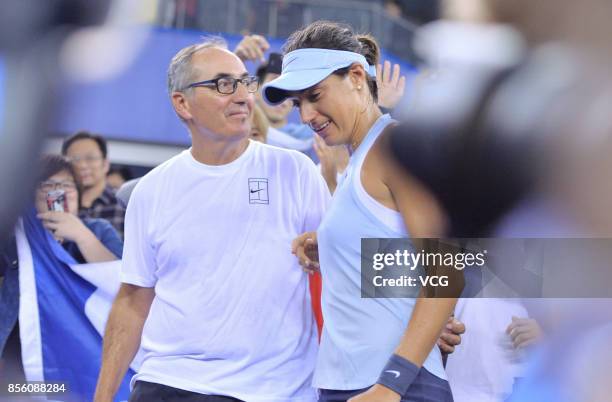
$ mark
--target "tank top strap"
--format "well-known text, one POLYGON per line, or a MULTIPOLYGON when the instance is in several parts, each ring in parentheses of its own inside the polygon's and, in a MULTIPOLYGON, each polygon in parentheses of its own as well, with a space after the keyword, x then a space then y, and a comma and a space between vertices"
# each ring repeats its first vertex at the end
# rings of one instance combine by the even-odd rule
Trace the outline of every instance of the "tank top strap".
POLYGON ((381 134, 393 126, 397 125, 397 121, 393 119, 390 115, 386 114, 380 117, 369 130, 364 139, 353 155, 351 159, 355 161, 354 167, 359 170, 367 154, 381 134))

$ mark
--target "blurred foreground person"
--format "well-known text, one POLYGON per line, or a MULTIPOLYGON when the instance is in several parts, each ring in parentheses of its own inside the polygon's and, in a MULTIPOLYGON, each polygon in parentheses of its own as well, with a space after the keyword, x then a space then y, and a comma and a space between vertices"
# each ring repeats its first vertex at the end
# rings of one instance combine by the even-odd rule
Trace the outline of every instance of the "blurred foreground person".
POLYGON ((243 62, 220 40, 211 40, 184 48, 174 56, 168 71, 168 90, 175 112, 188 128, 192 139, 192 147, 154 169, 140 180, 131 196, 127 213, 121 289, 114 303, 104 338, 104 356, 95 398, 96 402, 111 402, 119 383, 140 345, 147 353, 133 380, 132 402, 177 401, 315 401, 317 395, 310 385, 317 349, 317 332, 308 295, 308 276, 301 271, 290 250, 291 240, 303 231, 317 229, 330 195, 313 163, 303 154, 266 145, 249 139, 257 78, 249 76, 243 62))
POLYGON ((323 280, 322 303, 325 323, 313 383, 320 391, 319 401, 383 401, 418 400, 453 401, 443 366, 441 352, 435 345, 457 301, 452 295, 441 298, 418 298, 418 289, 408 298, 361 298, 361 238, 403 238, 420 233, 411 226, 413 216, 410 210, 416 192, 404 191, 403 183, 393 180, 395 176, 382 161, 383 151, 381 139, 393 122, 390 116, 381 112, 377 103, 378 89, 375 76, 379 55, 378 46, 372 37, 355 34, 349 26, 327 21, 317 21, 291 35, 285 47, 282 75, 264 85, 263 96, 270 104, 280 104, 291 97, 299 108, 302 121, 307 124, 329 145, 346 145, 351 154, 345 177, 335 191, 333 201, 317 232, 307 232, 295 239, 293 249, 305 270, 321 269, 323 280), (318 259, 307 253, 309 249, 318 249, 318 259))
MULTIPOLYGON (((594 0, 587 3, 559 2, 491 2, 500 17, 512 17, 517 29, 476 18, 468 23, 445 23, 427 27, 421 43, 431 59, 443 64, 415 104, 415 108, 405 115, 406 122, 392 134, 391 151, 406 170, 406 185, 416 181, 425 187, 441 206, 438 228, 432 228, 441 236, 525 238, 568 238, 609 237, 612 228, 608 213, 612 192, 605 174, 610 170, 609 143, 612 124, 609 115, 611 84, 609 76, 611 50, 604 34, 612 10, 609 3, 594 0)), ((611 355, 610 301, 594 299, 510 300, 473 300, 460 301, 457 308, 469 329, 461 352, 449 359, 449 377, 458 401, 502 401, 512 393, 510 401, 580 401, 607 400, 609 383, 600 379, 611 367, 604 357, 611 355), (526 350, 520 371, 510 360, 496 358, 504 353, 492 331, 498 332, 511 349, 526 350), (536 320, 512 317, 519 307, 536 320)), ((580 264, 582 271, 591 263, 607 256, 594 253, 580 264)), ((565 280, 570 283, 587 274, 571 272, 565 280)), ((424 203, 417 211, 431 211, 424 203)), ((560 264, 549 269, 559 273, 560 264)), ((517 271, 524 267, 521 262, 514 267, 517 271)))

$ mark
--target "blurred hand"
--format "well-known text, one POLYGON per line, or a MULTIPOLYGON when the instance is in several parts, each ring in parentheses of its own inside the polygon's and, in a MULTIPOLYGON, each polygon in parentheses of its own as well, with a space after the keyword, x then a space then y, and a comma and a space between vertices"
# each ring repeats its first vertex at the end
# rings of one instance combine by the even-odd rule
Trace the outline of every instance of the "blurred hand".
POLYGON ((536 320, 528 318, 520 318, 513 316, 511 324, 507 327, 506 332, 511 338, 513 345, 516 349, 523 348, 539 341, 542 337, 543 333, 539 325, 536 320))
POLYGON ((378 89, 378 105, 385 108, 391 109, 395 108, 404 95, 406 80, 405 76, 400 76, 400 67, 398 63, 393 66, 393 71, 391 74, 391 64, 388 60, 384 62, 384 67, 380 64, 377 65, 376 72, 376 78, 378 89))
POLYGON ((292 254, 296 255, 301 266, 304 271, 310 274, 319 269, 318 254, 318 245, 316 232, 305 232, 292 241, 292 254))
POLYGON ((386 387, 379 384, 376 384, 370 388, 366 391, 349 399, 348 402, 399 402, 401 398, 399 394, 386 387))
POLYGON ((59 241, 68 240, 76 242, 84 236, 86 236, 89 230, 83 223, 79 217, 70 213, 54 211, 48 211, 37 215, 38 218, 41 219, 44 227, 52 232, 55 238, 59 241))
POLYGON ((324 140, 319 136, 315 134, 313 146, 321 164, 321 173, 327 184, 331 193, 334 193, 337 183, 337 175, 338 171, 334 149, 326 144, 324 140))
POLYGON ((465 325, 461 322, 453 317, 449 317, 448 321, 442 332, 438 341, 438 345, 440 349, 443 353, 449 354, 454 352, 456 346, 461 343, 461 334, 465 333, 465 325))
POLYGON ((245 62, 248 61, 256 61, 265 62, 265 58, 264 53, 268 50, 270 46, 267 40, 263 36, 259 35, 246 35, 239 43, 235 49, 234 52, 239 58, 245 62))

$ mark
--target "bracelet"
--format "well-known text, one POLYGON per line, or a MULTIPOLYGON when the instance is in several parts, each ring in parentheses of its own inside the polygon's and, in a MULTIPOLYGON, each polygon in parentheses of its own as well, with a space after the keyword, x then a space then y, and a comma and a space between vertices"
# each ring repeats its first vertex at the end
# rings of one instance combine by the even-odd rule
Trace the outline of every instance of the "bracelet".
POLYGON ((390 358, 379 377, 377 383, 386 387, 396 392, 401 396, 405 394, 419 373, 420 368, 408 360, 394 353, 390 358))

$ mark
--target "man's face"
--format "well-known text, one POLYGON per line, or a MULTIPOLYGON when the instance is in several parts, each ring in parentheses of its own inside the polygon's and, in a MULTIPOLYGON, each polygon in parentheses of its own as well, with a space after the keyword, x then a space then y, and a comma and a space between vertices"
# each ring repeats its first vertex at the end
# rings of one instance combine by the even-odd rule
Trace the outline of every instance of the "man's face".
POLYGON ((103 157, 102 153, 96 141, 92 139, 80 139, 73 142, 67 150, 66 155, 72 163, 78 176, 77 178, 81 185, 85 189, 90 188, 101 183, 105 183, 107 173, 109 169, 109 161, 103 157))
POLYGON ((263 99, 261 93, 261 89, 265 83, 271 81, 279 76, 279 74, 267 73, 264 78, 264 82, 260 85, 260 89, 257 95, 257 102, 264 112, 266 116, 272 125, 282 124, 286 122, 287 117, 291 111, 293 105, 291 100, 287 100, 279 105, 273 106, 266 103, 263 99))
MULTIPOLYGON (((195 87, 182 92, 173 92, 172 99, 176 111, 185 121, 193 134, 200 133, 213 138, 248 137, 251 125, 251 115, 254 103, 254 95, 248 92, 245 85, 238 83, 236 90, 233 94, 220 94, 215 87, 195 87)), ((218 48, 208 48, 194 54, 191 61, 194 74, 194 82, 209 80, 225 76, 236 78, 243 78, 249 75, 242 61, 232 53, 226 50, 218 48)))

